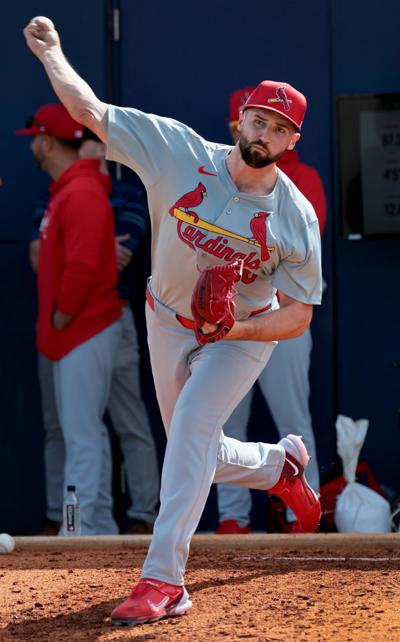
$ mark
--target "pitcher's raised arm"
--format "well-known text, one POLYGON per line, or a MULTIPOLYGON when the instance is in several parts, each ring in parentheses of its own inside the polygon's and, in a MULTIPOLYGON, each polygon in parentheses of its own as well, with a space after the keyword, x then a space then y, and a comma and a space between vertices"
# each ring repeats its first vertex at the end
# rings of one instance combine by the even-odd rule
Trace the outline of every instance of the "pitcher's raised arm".
POLYGON ((65 57, 62 50, 59 35, 52 21, 48 17, 39 16, 32 19, 23 31, 28 46, 39 59, 43 65, 55 92, 60 100, 65 106, 74 119, 94 132, 103 142, 107 142, 107 115, 108 105, 98 99, 91 88, 74 70, 65 57))

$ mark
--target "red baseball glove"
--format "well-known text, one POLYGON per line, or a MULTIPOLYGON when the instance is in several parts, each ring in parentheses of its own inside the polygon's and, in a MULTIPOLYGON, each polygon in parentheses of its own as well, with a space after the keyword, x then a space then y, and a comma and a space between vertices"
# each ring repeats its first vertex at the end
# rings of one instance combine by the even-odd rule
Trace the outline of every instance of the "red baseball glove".
POLYGON ((201 345, 216 342, 224 338, 235 322, 234 313, 235 305, 233 299, 236 293, 233 285, 240 280, 244 262, 240 260, 230 264, 208 267, 202 271, 196 284, 192 295, 191 308, 193 317, 196 324, 195 332, 196 338, 201 345), (213 332, 205 334, 201 330, 206 322, 218 326, 213 332))

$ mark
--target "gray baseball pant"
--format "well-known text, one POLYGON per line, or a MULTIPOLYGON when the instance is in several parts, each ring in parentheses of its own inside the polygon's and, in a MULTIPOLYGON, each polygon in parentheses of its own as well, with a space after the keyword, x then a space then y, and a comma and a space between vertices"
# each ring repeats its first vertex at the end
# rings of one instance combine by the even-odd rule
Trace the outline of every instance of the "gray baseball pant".
POLYGON ((234 408, 249 390, 265 366, 276 343, 233 341, 223 341, 200 348, 192 331, 185 328, 179 323, 173 311, 154 299, 154 310, 147 304, 146 313, 151 362, 157 396, 168 439, 162 474, 160 511, 156 521, 152 540, 142 572, 142 577, 148 577, 175 584, 183 584, 185 567, 191 538, 198 524, 213 481, 231 483, 266 490, 278 481, 283 467, 285 452, 282 446, 259 443, 244 443, 225 437, 222 428, 234 408))

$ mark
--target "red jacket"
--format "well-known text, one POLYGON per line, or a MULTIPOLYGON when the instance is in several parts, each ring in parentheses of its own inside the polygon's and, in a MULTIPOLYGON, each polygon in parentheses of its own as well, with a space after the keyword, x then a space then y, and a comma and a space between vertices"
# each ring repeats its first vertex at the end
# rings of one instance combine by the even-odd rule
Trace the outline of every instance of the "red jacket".
POLYGON ((278 161, 277 165, 292 181, 313 206, 319 222, 321 238, 323 233, 326 221, 327 209, 326 197, 322 181, 316 169, 300 161, 295 149, 290 151, 286 151, 282 158, 278 161))
POLYGON ((50 187, 50 201, 42 221, 40 232, 40 248, 38 278, 38 298, 37 349, 51 360, 59 360, 73 349, 113 323, 121 314, 121 303, 116 293, 117 275, 114 234, 114 217, 108 197, 111 186, 111 179, 99 171, 99 162, 95 160, 80 160, 67 169, 50 187), (52 327, 52 317, 55 309, 73 317, 70 323, 61 331, 52 327))

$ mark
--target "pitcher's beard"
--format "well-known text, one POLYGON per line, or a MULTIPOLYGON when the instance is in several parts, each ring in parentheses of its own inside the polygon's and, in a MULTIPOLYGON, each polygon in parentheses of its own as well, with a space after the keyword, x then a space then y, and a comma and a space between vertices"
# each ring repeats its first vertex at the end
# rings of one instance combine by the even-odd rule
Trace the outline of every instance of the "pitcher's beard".
POLYGON ((271 164, 276 163, 283 155, 286 150, 285 150, 274 156, 271 155, 267 147, 260 141, 254 141, 250 142, 242 133, 239 139, 239 147, 243 161, 249 166, 256 169, 266 167, 271 164), (264 155, 260 150, 253 147, 251 147, 255 144, 260 145, 265 151, 264 155))

